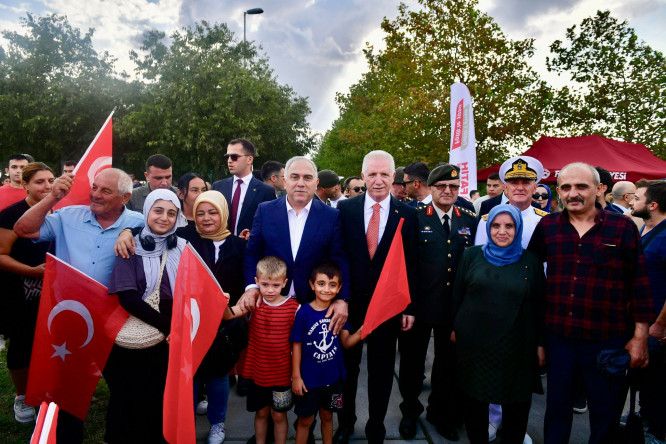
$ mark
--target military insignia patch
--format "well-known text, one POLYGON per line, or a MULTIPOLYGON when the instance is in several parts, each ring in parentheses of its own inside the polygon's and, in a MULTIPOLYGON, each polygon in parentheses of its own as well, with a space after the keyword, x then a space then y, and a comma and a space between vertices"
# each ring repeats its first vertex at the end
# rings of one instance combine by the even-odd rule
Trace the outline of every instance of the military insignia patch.
POLYGON ((469 227, 463 227, 458 230, 458 234, 465 235, 471 235, 471 231, 469 227))
POLYGON ((459 209, 455 206, 454 207, 453 206, 454 210, 454 211, 457 217, 461 217, 461 213, 459 209))
POLYGON ((432 206, 428 206, 426 210, 426 215, 428 216, 432 216, 434 212, 433 208, 432 206))

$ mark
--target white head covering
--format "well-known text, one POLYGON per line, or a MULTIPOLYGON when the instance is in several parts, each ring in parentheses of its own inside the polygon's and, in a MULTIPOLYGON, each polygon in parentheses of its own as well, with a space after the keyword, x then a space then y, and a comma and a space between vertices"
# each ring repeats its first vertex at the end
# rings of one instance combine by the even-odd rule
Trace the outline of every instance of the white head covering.
POLYGON ((502 182, 505 183, 507 179, 516 178, 530 179, 535 180, 537 184, 543 177, 544 171, 542 163, 538 160, 530 156, 519 155, 511 158, 505 161, 501 166, 499 170, 499 175, 502 182))
MULTIPOLYGON (((147 196, 143 207, 144 223, 144 227, 141 233, 135 237, 136 243, 135 254, 142 257, 147 286, 143 297, 144 299, 153 292, 158 282, 161 259, 164 252, 167 248, 167 240, 179 227, 187 225, 187 221, 182 213, 179 199, 172 191, 165 189, 158 189, 153 191, 147 196), (153 233, 148 225, 148 215, 154 204, 160 200, 169 201, 175 205, 178 210, 178 215, 173 227, 166 233, 160 235, 153 233), (142 245, 140 239, 151 236, 155 242, 155 248, 151 251, 146 250, 142 245)), ((177 246, 169 250, 165 267, 165 271, 167 272, 172 292, 173 293, 180 256, 186 243, 184 239, 178 238, 177 246)))

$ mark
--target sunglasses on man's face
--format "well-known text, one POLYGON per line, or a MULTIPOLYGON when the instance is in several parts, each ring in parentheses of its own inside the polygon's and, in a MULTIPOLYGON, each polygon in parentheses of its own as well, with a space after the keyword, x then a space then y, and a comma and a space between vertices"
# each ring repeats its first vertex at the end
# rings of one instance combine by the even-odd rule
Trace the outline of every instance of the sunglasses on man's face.
POLYGON ((459 190, 460 186, 459 184, 433 184, 432 187, 433 187, 440 191, 445 191, 448 187, 451 191, 455 191, 459 190))
POLYGON ((549 196, 547 193, 543 193, 541 194, 537 193, 533 195, 533 199, 537 200, 542 199, 547 200, 549 196))
POLYGON ((364 192, 368 189, 364 186, 357 186, 349 189, 352 190, 357 193, 362 192, 364 192))
POLYGON ((250 155, 243 155, 237 154, 233 153, 235 154, 224 154, 224 156, 223 156, 225 160, 231 159, 233 161, 238 161, 240 157, 247 157, 250 155))

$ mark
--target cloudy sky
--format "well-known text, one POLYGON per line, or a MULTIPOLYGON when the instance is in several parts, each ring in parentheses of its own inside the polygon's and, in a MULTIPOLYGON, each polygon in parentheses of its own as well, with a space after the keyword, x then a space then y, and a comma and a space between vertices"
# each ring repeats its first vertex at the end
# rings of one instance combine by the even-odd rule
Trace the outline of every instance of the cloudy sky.
MULTIPOLYGON (((242 39, 244 10, 261 6, 265 14, 247 16, 247 38, 261 44, 280 82, 291 85, 300 95, 308 97, 312 111, 310 122, 313 130, 326 131, 339 113, 334 101, 335 92, 346 92, 367 68, 362 52, 367 41, 379 48, 382 44, 381 19, 396 17, 398 1, 390 0, 0 0, 0 30, 20 30, 18 18, 27 12, 42 15, 52 12, 67 16, 71 24, 84 31, 91 27, 95 28, 94 46, 97 51, 107 50, 119 59, 119 67, 131 73, 133 69, 128 56, 129 49, 138 49, 144 30, 156 28, 168 33, 201 20, 224 22, 242 39)), ((532 62, 535 68, 555 85, 563 81, 545 72, 545 61, 550 43, 556 39, 563 39, 566 28, 594 14, 599 9, 610 9, 615 17, 626 20, 636 29, 638 36, 656 49, 666 53, 666 36, 663 31, 666 20, 666 0, 480 0, 480 8, 493 16, 508 36, 515 39, 531 37, 536 38, 537 53, 532 62)), ((409 5, 418 8, 416 0, 404 0, 409 5)))

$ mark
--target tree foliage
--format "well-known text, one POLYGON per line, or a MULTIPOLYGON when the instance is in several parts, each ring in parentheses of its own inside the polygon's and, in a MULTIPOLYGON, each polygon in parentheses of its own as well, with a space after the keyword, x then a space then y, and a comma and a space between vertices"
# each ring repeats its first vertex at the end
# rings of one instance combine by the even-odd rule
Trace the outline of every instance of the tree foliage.
POLYGON ((557 40, 549 47, 554 57, 546 59, 548 69, 557 73, 568 75, 573 82, 571 91, 579 100, 573 100, 567 124, 570 128, 571 135, 578 135, 596 133, 606 137, 644 144, 662 158, 666 157, 666 63, 662 53, 653 49, 638 39, 633 28, 611 16, 609 11, 598 11, 595 16, 584 19, 580 24, 567 29, 565 42, 557 40))
POLYGON ((229 140, 242 136, 254 142, 259 154, 258 164, 270 159, 284 161, 294 155, 307 153, 314 146, 306 118, 310 112, 306 99, 298 96, 290 87, 278 83, 266 59, 259 56, 255 47, 246 42, 237 42, 225 24, 210 25, 205 21, 192 27, 172 33, 169 48, 163 42, 165 34, 155 31, 146 33, 142 50, 144 54, 131 53, 139 75, 147 82, 141 100, 117 126, 121 138, 127 141, 123 158, 130 162, 137 162, 136 148, 147 147, 151 153, 160 152, 172 158, 177 174, 190 170, 202 172, 218 177, 225 171, 226 163, 222 157, 229 140))
POLYGON ((383 149, 392 153, 398 163, 403 165, 412 161, 425 161, 434 164, 447 159, 450 136, 449 109, 451 84, 459 80, 468 86, 473 100, 479 165, 484 167, 508 156, 507 147, 524 148, 545 130, 547 113, 543 112, 553 98, 553 93, 527 63, 534 51, 532 39, 513 41, 506 37, 492 18, 478 10, 477 0, 419 0, 421 9, 413 12, 404 4, 399 5, 399 15, 394 21, 384 20, 381 26, 385 33, 386 49, 379 51, 370 46, 364 51, 370 70, 345 94, 336 96, 341 116, 326 135, 315 160, 320 164, 339 169, 345 175, 357 173, 361 154, 372 149, 383 149))
POLYGON ((55 166, 65 159, 79 159, 115 105, 130 99, 131 88, 114 69, 115 59, 105 52, 100 54, 94 50, 91 41, 94 32, 91 28, 84 34, 72 27, 64 17, 53 15, 35 18, 28 13, 20 22, 26 33, 2 31, 3 36, 8 42, 7 48, 0 48, 0 148, 5 158, 9 153, 20 152, 29 153, 37 159, 55 166))

